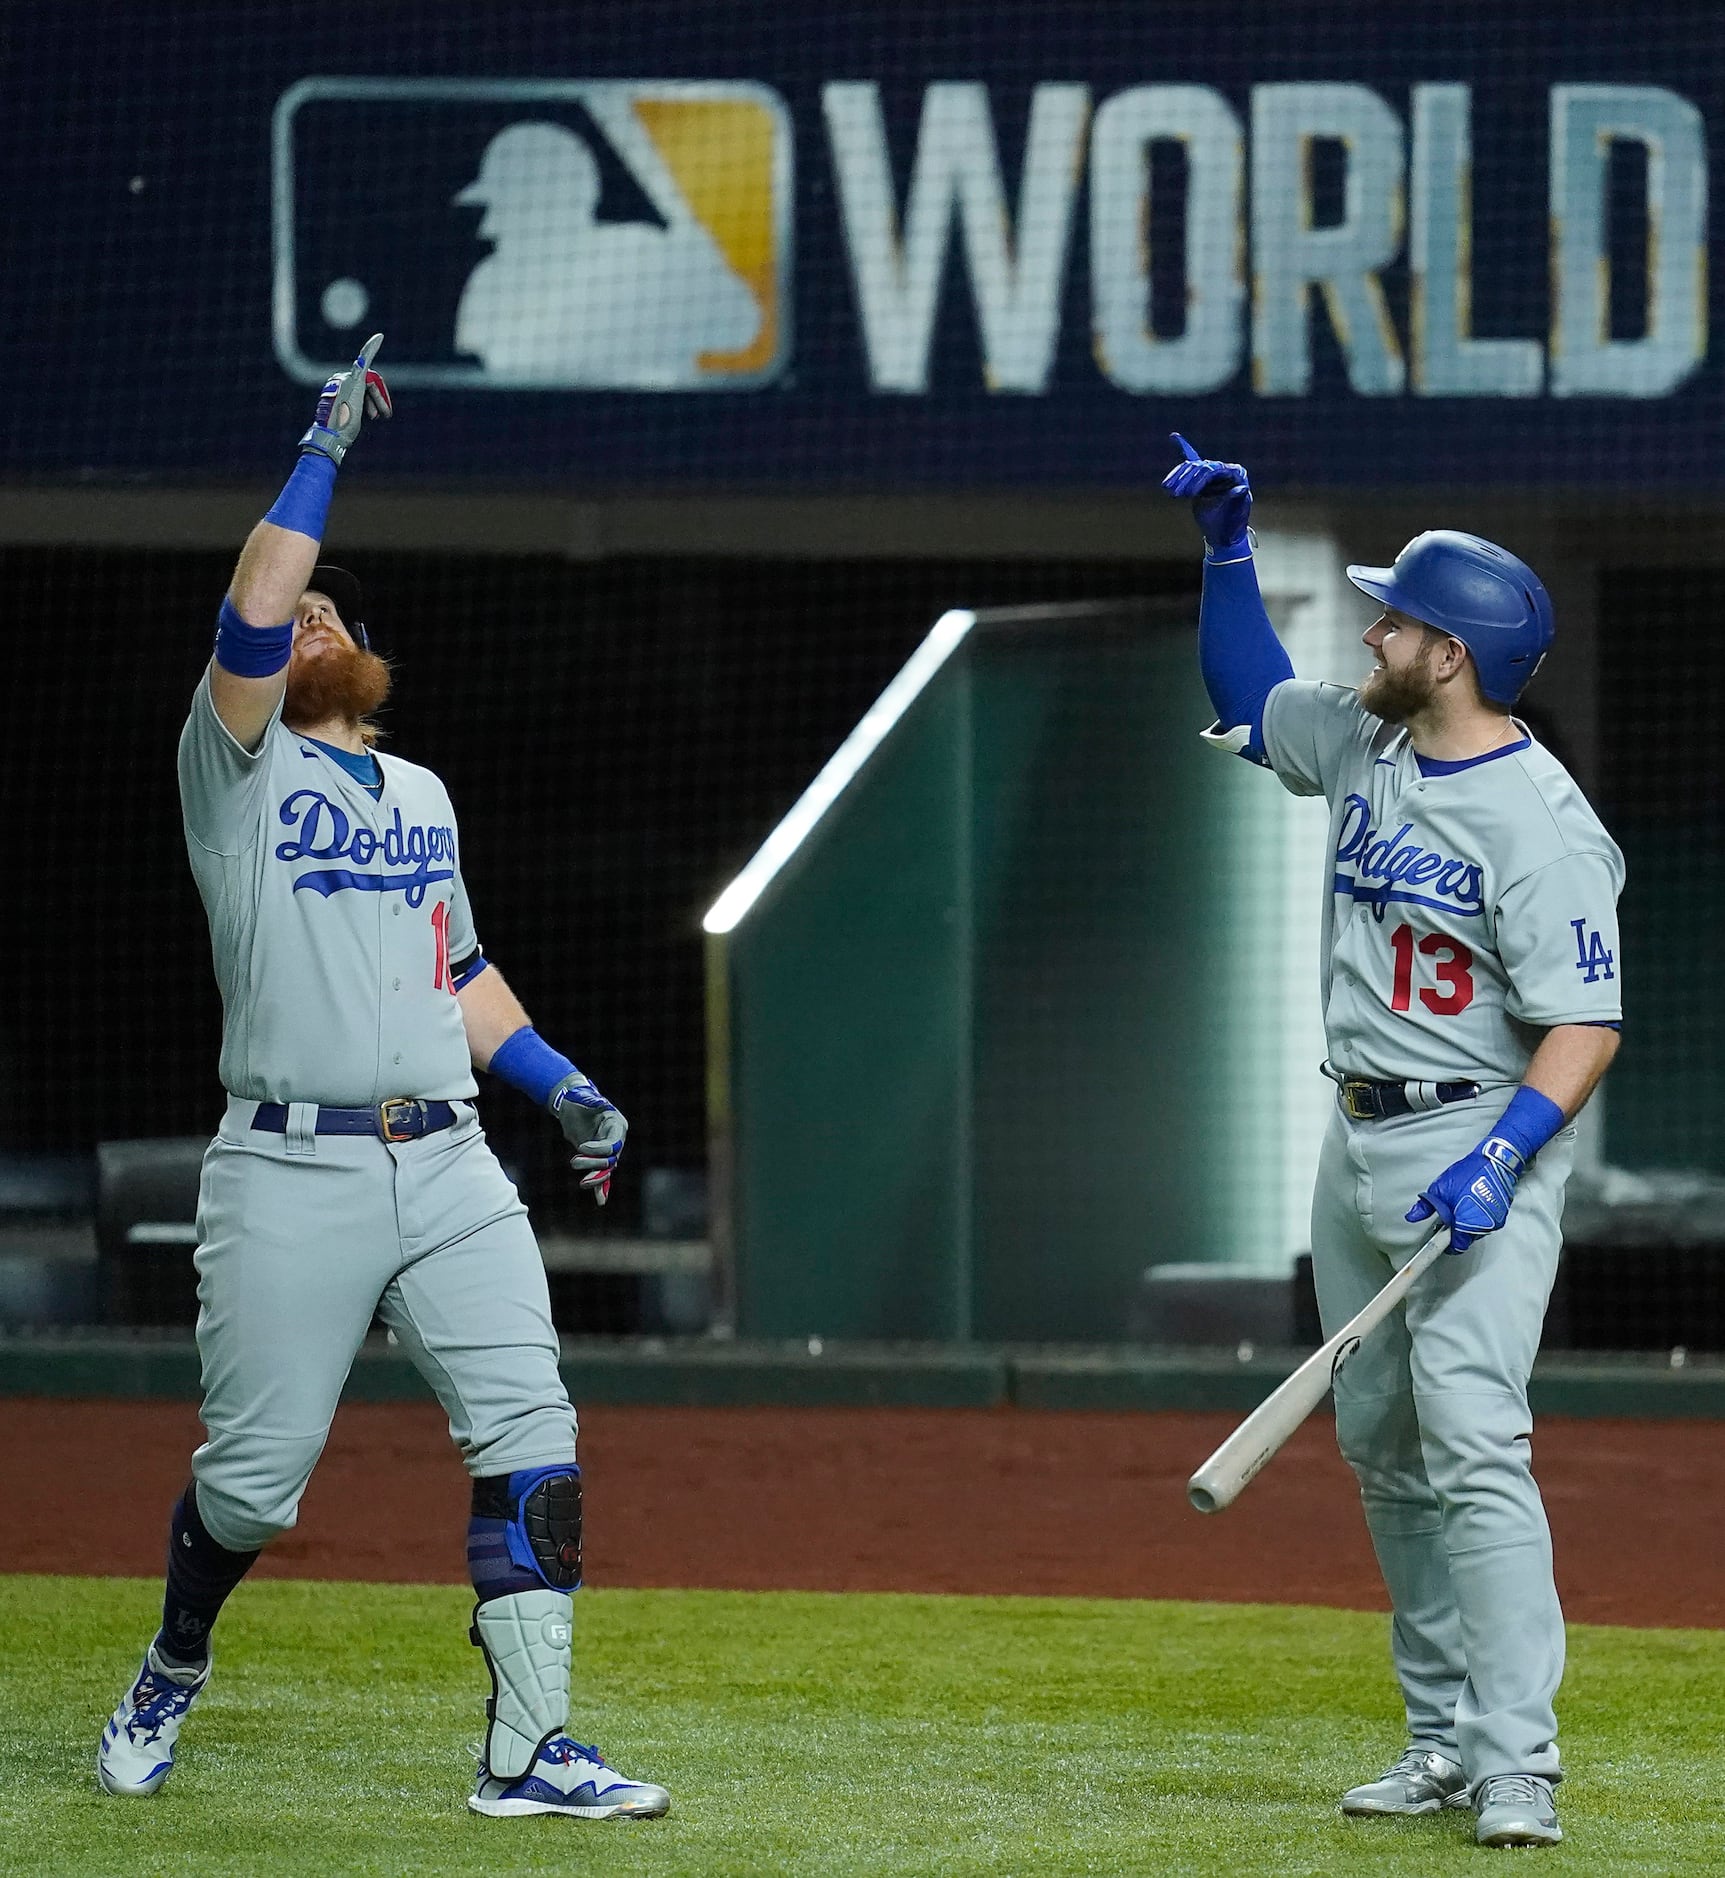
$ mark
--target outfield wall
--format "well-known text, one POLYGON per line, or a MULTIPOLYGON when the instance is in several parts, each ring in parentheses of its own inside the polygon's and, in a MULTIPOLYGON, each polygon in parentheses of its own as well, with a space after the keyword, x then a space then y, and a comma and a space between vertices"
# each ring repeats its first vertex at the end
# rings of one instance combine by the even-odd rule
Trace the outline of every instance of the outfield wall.
MULTIPOLYGON (((968 1408, 1122 1411, 1251 1410, 1298 1365, 1307 1352, 1181 1352, 1087 1347, 822 1344, 743 1340, 661 1345, 565 1339, 561 1364, 566 1385, 577 1405, 968 1408)), ((184 1338, 41 1337, 0 1340, 0 1397, 196 1400, 200 1394, 197 1350, 184 1338)), ((1531 1397, 1535 1415, 1646 1419, 1725 1417, 1725 1361, 1629 1357, 1544 1357, 1535 1368, 1531 1397)), ((430 1392, 404 1355, 385 1346, 368 1346, 357 1359, 342 1399, 353 1403, 430 1399, 430 1392)))

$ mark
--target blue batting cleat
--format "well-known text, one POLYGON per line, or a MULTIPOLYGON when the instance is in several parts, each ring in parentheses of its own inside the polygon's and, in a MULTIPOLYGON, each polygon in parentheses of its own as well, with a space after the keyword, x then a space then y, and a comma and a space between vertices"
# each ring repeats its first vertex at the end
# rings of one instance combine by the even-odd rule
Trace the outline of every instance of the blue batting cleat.
POLYGON ((467 1803, 473 1812, 492 1817, 514 1817, 535 1814, 561 1815, 586 1819, 659 1817, 670 1810, 670 1793, 656 1784, 632 1781, 607 1765, 595 1747, 583 1745, 559 1734, 541 1745, 531 1767, 519 1778, 509 1782, 492 1774, 481 1760, 476 1786, 467 1803))
POLYGON ((111 1794, 142 1797, 155 1794, 172 1770, 176 1738, 190 1706, 209 1681, 210 1661, 198 1668, 181 1670, 164 1663, 152 1642, 133 1688, 122 1700, 104 1730, 96 1759, 99 1784, 111 1794))

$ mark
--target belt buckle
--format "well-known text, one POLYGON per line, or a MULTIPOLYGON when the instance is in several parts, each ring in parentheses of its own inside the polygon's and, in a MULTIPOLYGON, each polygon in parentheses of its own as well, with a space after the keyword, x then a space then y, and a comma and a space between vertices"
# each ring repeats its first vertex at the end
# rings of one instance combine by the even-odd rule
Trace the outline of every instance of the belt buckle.
POLYGON ((1359 1080, 1343 1081, 1342 1090, 1344 1109, 1350 1119, 1362 1122, 1377 1119, 1376 1111, 1369 1103, 1369 1084, 1359 1080))
POLYGON ((380 1103, 377 1112, 380 1137, 386 1142, 397 1143, 412 1140, 423 1134, 429 1106, 422 1098, 389 1098, 380 1103), (417 1127, 410 1124, 417 1120, 417 1127))

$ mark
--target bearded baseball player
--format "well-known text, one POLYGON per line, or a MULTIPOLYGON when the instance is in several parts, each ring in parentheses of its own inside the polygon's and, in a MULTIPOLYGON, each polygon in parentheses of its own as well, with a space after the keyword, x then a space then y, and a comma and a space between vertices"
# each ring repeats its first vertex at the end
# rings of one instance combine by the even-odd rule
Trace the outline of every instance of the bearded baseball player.
POLYGON ((485 1815, 657 1816, 671 1804, 663 1787, 629 1780, 568 1735, 572 1592, 581 1580, 582 1497, 574 1414, 562 1383, 543 1267, 523 1205, 489 1148, 474 1107, 479 1068, 547 1107, 571 1144, 582 1183, 603 1204, 627 1129, 623 1115, 542 1038, 479 944, 462 879, 455 813, 432 772, 375 748, 371 716, 388 696, 389 668, 369 647, 354 577, 316 561, 338 468, 366 418, 390 415, 390 394, 372 366, 381 335, 324 388, 291 478, 242 551, 179 747, 179 780, 190 863, 205 905, 225 1015, 220 1070, 230 1100, 202 1166, 197 1260, 206 1432, 172 1516, 162 1625, 99 1743, 98 1779, 110 1794, 152 1795, 170 1774, 180 1728, 210 1678, 210 1635, 223 1603, 269 1542, 292 1526, 351 1364, 377 1312, 438 1396, 473 1482, 467 1558, 477 1601, 471 1633, 492 1678, 481 1762, 468 1806, 485 1815))
POLYGON ((1450 1232, 1449 1251, 1337 1376, 1338 1443, 1352 1467, 1394 1613, 1391 1635, 1411 1741, 1393 1768, 1341 1798, 1349 1816, 1409 1816, 1472 1807, 1481 1846, 1542 1846, 1561 1840, 1552 1792, 1561 1776, 1553 1706, 1566 1652, 1546 1518, 1531 1470, 1527 1387, 1559 1254, 1562 1198, 1573 1155, 1573 1120, 1614 1056, 1621 1019, 1616 913, 1623 859, 1571 777, 1511 713, 1554 636, 1550 602, 1537 576, 1512 554, 1476 536, 1438 529, 1414 538, 1390 567, 1349 566, 1348 577, 1382 609, 1362 636, 1376 667, 1358 688, 1298 681, 1261 602, 1247 526, 1252 491, 1240 465, 1203 459, 1176 435, 1183 457, 1163 486, 1191 502, 1206 546, 1199 657, 1217 720, 1209 739, 1273 771, 1294 795, 1324 795, 1331 817, 1320 958, 1329 1073, 1339 1086, 1318 1169, 1311 1226, 1316 1288, 1327 1335, 1354 1316, 1437 1227, 1450 1232))

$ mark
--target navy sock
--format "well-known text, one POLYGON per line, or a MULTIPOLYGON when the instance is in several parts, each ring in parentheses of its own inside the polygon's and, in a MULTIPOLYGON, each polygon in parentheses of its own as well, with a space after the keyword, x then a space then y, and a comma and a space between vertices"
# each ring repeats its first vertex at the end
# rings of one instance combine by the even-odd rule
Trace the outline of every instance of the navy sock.
POLYGON ((201 1663, 208 1655, 210 1633, 222 1605, 259 1556, 258 1551, 234 1552, 220 1545, 208 1532, 197 1510, 195 1484, 188 1484, 172 1515, 162 1627, 154 1643, 159 1655, 176 1667, 201 1663))

